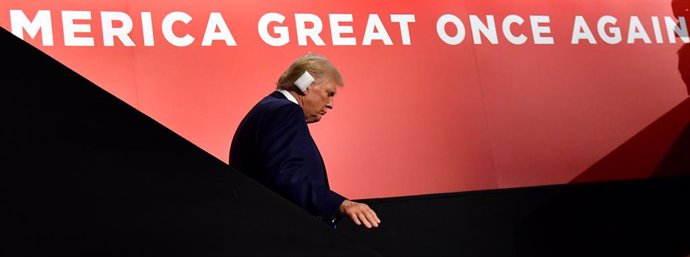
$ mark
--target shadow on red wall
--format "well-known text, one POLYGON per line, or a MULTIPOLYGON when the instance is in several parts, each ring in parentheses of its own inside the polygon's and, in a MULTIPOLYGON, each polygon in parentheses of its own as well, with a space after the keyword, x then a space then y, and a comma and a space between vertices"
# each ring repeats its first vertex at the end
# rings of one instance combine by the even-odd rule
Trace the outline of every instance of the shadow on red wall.
MULTIPOLYGON (((626 178, 641 179, 655 177, 686 176, 690 175, 690 129, 690 98, 688 98, 644 129, 572 180, 571 183, 613 180, 626 178)), ((678 70, 686 86, 688 94, 690 95, 690 43, 685 43, 678 51, 678 70)), ((672 0, 673 13, 677 17, 690 17, 690 0, 672 0)))
POLYGON ((678 67, 680 73, 683 80, 686 85, 688 92, 689 96, 690 94, 690 44, 684 44, 678 51, 679 60, 678 67))
MULTIPOLYGON (((682 78, 687 88, 689 96, 690 94, 690 44, 686 43, 678 51, 679 60, 678 64, 678 68, 682 78)), ((690 17, 690 0, 672 0, 672 7, 674 15, 678 20, 681 16, 685 18, 686 22, 690 17)))

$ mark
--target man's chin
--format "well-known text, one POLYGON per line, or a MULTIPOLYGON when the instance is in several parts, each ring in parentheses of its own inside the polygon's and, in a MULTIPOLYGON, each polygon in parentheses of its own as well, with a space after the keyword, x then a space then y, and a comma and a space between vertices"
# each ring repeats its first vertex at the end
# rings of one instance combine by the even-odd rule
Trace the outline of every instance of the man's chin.
POLYGON ((319 116, 315 116, 307 120, 307 123, 314 123, 320 121, 322 117, 321 115, 317 115, 319 116))

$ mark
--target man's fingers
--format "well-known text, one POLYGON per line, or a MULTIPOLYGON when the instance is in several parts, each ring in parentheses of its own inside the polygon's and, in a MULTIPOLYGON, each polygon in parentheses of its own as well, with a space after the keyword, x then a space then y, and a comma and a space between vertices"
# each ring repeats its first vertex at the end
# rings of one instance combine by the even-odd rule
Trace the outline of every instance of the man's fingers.
POLYGON ((378 226, 379 220, 378 222, 376 216, 375 218, 375 214, 372 209, 371 211, 370 209, 365 211, 365 215, 367 219, 374 227, 378 227, 378 226))
POLYGON ((378 227, 381 221, 373 210, 366 204, 361 203, 353 202, 347 200, 341 205, 340 209, 341 213, 347 214, 354 223, 358 225, 363 225, 367 227, 367 228, 378 227))
POLYGON ((367 205, 365 205, 366 207, 365 211, 364 209, 365 214, 370 222, 376 227, 378 227, 378 225, 381 221, 380 220, 377 216, 375 212, 367 205))
POLYGON ((372 213, 374 217, 375 218, 377 223, 381 223, 381 221, 378 217, 376 213, 372 210, 372 213))
POLYGON ((361 225, 361 223, 356 213, 351 213, 350 215, 351 219, 356 223, 354 224, 361 225))
POLYGON ((367 218, 364 213, 360 212, 359 212, 357 216, 359 217, 359 218, 364 224, 367 228, 371 228, 372 226, 368 219, 367 218))

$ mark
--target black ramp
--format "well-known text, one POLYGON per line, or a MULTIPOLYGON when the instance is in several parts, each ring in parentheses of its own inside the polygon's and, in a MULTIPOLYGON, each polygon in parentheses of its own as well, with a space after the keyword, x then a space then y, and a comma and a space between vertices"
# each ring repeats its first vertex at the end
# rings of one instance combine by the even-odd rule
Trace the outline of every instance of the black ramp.
MULTIPOLYGON (((661 160, 653 179, 600 182, 373 199, 364 199, 382 218, 379 229, 368 230, 344 218, 334 230, 299 208, 238 172, 232 171, 223 163, 1 28, 2 74, 0 90, 0 256, 46 255, 235 256, 474 256, 690 256, 690 179, 688 175, 688 127, 682 130, 661 160)), ((604 172, 621 173, 627 170, 609 169, 604 172)))
POLYGON ((382 220, 381 226, 375 231, 368 231, 349 222, 341 222, 337 232, 363 243, 385 256, 516 256, 523 257, 546 256, 622 256, 685 257, 690 256, 690 205, 690 177, 666 177, 653 179, 557 185, 426 195, 362 200, 372 206, 382 220))
POLYGON ((2 72, 0 91, 1 116, 0 185, 0 256, 32 255, 168 255, 201 256, 206 255, 335 256, 378 256, 376 252, 340 236, 332 228, 238 172, 230 171, 225 164, 28 44, 2 29, 0 33, 2 72))

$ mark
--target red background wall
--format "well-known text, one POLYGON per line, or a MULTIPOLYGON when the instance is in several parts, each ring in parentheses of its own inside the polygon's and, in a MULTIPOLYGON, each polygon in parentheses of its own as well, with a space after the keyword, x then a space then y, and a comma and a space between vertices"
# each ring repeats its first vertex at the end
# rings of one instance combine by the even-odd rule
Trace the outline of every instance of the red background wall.
MULTIPOLYGON (((687 89, 679 74, 677 52, 683 42, 670 43, 665 35, 664 16, 673 16, 671 1, 647 0, 606 1, 542 0, 527 3, 506 0, 401 2, 397 1, 202 1, 59 1, 3 1, 0 5, 0 26, 11 31, 9 10, 22 10, 30 20, 40 10, 51 10, 55 46, 43 46, 41 35, 33 38, 23 33, 24 39, 119 98, 140 110, 221 160, 227 162, 230 140, 239 121, 258 100, 272 91, 279 75, 296 58, 309 51, 325 55, 340 69, 345 83, 335 100, 335 109, 320 122, 309 127, 326 161, 332 188, 350 198, 367 198, 568 183, 647 126, 687 98, 687 89), (117 39, 114 47, 103 46, 100 11, 127 11, 135 23, 130 35, 137 46, 125 46, 117 39), (91 32, 78 35, 94 38, 95 46, 65 46, 60 12, 67 10, 91 11, 91 19, 78 22, 91 25, 91 32), (257 31, 258 19, 268 12, 282 13, 290 33, 290 42, 284 46, 271 46, 262 41, 257 31), (327 46, 298 45, 293 13, 313 13, 322 18, 324 29, 321 35, 327 46), (197 39, 188 47, 173 46, 164 39, 160 28, 163 17, 173 11, 182 11, 194 17, 189 24, 178 23, 173 27, 177 35, 188 33, 197 39), (238 46, 226 46, 222 40, 204 48, 201 43, 210 12, 221 12, 238 46), (328 13, 353 14, 353 33, 342 35, 356 38, 357 46, 333 46, 328 21, 328 13), (460 45, 448 45, 437 36, 436 21, 443 14, 453 14, 464 22, 467 35, 460 45), (495 16, 499 44, 490 44, 485 37, 480 45, 473 43, 468 15, 495 16), (369 46, 361 45, 369 14, 378 14, 393 42, 390 46, 376 40, 369 46), (624 42, 613 45, 603 42, 596 32, 597 19, 605 15, 616 16, 624 42), (529 15, 548 15, 554 44, 535 44, 531 33, 529 15), (526 23, 512 27, 514 34, 523 33, 530 39, 523 45, 510 44, 502 35, 501 20, 512 13, 521 16, 526 23), (598 43, 571 44, 574 17, 584 15, 598 43), (637 40, 631 44, 626 43, 631 15, 639 17, 653 43, 637 40), (409 26, 411 43, 404 46, 398 24, 390 21, 390 14, 415 14, 415 22, 409 26), (155 46, 143 46, 140 12, 152 12, 155 46), (655 42, 651 16, 660 17, 664 43, 655 42)), ((623 171, 606 179, 626 179, 636 177, 623 171)), ((448 34, 456 31, 447 25, 448 34)))

